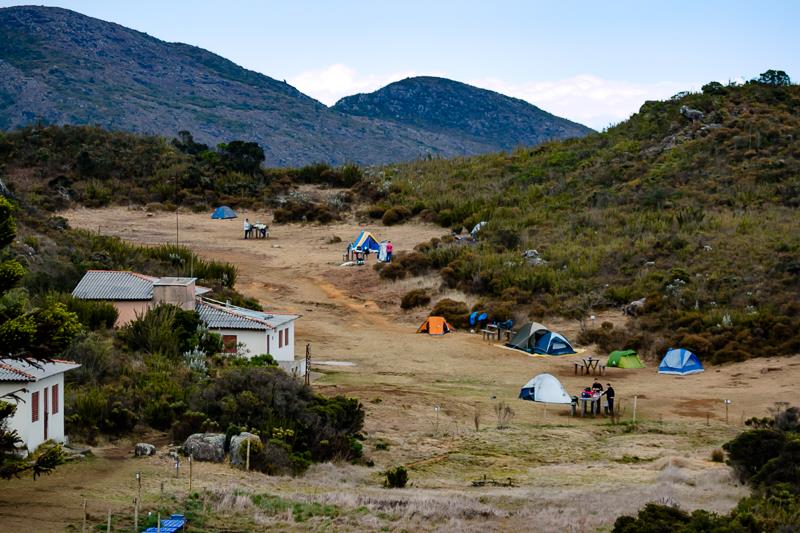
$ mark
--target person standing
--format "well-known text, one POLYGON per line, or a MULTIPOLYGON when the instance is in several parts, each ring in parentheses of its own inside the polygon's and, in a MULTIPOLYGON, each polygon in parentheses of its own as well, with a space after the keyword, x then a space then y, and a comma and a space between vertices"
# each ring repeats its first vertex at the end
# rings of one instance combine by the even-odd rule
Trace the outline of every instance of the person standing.
POLYGON ((596 379, 592 385, 593 396, 597 398, 595 403, 593 405, 594 414, 600 415, 601 409, 601 404, 603 393, 603 387, 601 383, 596 379))
POLYGON ((606 408, 608 413, 613 417, 614 413, 614 404, 615 392, 613 388, 610 383, 607 383, 604 393, 606 397, 607 401, 607 406, 606 408))
POLYGON ((252 229, 252 225, 250 223, 248 218, 245 218, 243 225, 244 233, 244 239, 248 239, 250 235, 252 229))
POLYGON ((386 248, 386 262, 391 262, 392 258, 393 250, 393 245, 391 241, 387 241, 386 248))

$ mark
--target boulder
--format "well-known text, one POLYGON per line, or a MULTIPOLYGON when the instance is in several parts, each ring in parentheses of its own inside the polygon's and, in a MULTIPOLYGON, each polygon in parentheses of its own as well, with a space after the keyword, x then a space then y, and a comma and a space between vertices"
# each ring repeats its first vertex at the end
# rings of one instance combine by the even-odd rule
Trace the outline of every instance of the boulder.
POLYGON ((636 316, 644 309, 646 298, 642 298, 632 302, 627 305, 623 308, 624 313, 629 316, 636 316))
POLYGON ((220 433, 197 433, 189 436, 183 446, 183 451, 187 456, 191 456, 198 461, 223 462, 225 454, 224 449, 225 439, 225 435, 220 433))
POLYGON ((134 450, 134 455, 138 457, 141 456, 152 456, 156 454, 156 448, 154 445, 146 443, 136 443, 134 450))
POLYGON ((245 461, 242 457, 240 450, 244 445, 246 448, 246 440, 252 440, 257 441, 261 439, 255 435, 248 432, 243 432, 232 437, 230 443, 230 464, 238 466, 244 466, 245 461))

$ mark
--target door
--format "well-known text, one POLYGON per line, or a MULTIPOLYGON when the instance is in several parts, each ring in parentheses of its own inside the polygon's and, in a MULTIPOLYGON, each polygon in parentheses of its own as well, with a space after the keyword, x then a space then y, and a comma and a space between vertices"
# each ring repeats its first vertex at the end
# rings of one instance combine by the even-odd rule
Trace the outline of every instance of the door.
POLYGON ((49 415, 48 387, 45 387, 43 393, 43 411, 44 433, 44 441, 48 440, 49 415))

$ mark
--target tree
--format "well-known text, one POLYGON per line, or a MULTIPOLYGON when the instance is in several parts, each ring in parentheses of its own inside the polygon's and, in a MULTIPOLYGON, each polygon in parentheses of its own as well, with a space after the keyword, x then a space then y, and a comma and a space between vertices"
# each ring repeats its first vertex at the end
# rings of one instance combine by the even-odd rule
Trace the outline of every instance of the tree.
POLYGON ((786 71, 770 69, 765 72, 760 74, 756 81, 762 84, 774 86, 787 86, 791 85, 791 80, 786 71))
POLYGON ((228 169, 239 172, 251 175, 255 175, 260 169, 261 164, 266 159, 263 150, 257 143, 236 140, 226 144, 219 144, 218 148, 224 164, 228 169))
MULTIPOLYGON (((3 359, 27 360, 35 365, 46 362, 65 349, 81 330, 77 315, 68 311, 63 304, 54 302, 42 308, 32 308, 27 301, 21 304, 8 307, 0 315, 0 343, 3 359)), ((21 441, 17 432, 8 429, 8 421, 16 412, 16 405, 4 400, 21 401, 15 392, 0 397, 0 478, 6 479, 18 476, 24 472, 32 471, 34 478, 49 473, 63 461, 63 452, 58 445, 45 447, 38 453, 23 459, 16 455, 16 447, 21 441)), ((0 252, 14 241, 16 230, 12 204, 0 195, 0 252)), ((13 289, 24 275, 24 268, 16 261, 12 259, 0 263, 0 298, 13 289)))

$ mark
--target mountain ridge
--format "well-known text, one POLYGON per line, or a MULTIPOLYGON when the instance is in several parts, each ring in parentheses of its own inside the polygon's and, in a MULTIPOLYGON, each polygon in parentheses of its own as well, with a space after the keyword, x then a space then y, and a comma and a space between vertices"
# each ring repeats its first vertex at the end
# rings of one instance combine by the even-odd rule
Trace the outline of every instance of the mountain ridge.
POLYGON ((521 145, 533 145, 549 140, 581 136, 594 132, 590 128, 551 114, 523 100, 454 80, 430 76, 408 77, 370 93, 363 93, 342 98, 332 107, 337 110, 354 115, 380 119, 442 132, 460 131, 476 139, 493 138, 500 149, 509 150, 521 145))
POLYGON ((88 17, 67 9, 25 6, 0 9, 0 129, 7 130, 36 123, 63 124, 97 124, 108 129, 171 137, 181 130, 190 130, 198 141, 213 144, 238 139, 258 142, 264 149, 269 166, 293 166, 316 162, 378 164, 434 156, 448 157, 497 151, 501 145, 493 139, 458 131, 458 128, 432 130, 410 124, 356 115, 329 108, 288 84, 244 68, 220 56, 190 44, 167 43, 145 33, 116 24, 88 17))

